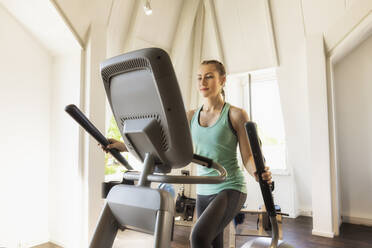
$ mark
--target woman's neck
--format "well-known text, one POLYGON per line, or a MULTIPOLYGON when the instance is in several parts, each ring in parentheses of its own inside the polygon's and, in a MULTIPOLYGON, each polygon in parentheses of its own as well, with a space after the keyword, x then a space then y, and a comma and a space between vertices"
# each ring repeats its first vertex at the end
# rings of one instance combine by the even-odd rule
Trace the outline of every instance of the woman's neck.
POLYGON ((208 112, 212 111, 219 110, 223 107, 224 101, 220 94, 219 96, 213 97, 204 98, 203 103, 203 111, 207 111, 208 112))

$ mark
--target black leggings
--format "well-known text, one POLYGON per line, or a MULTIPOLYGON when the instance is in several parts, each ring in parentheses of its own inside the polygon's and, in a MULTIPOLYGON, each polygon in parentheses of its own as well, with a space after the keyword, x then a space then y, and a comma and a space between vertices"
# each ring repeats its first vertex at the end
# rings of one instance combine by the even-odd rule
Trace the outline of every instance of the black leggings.
POLYGON ((246 199, 246 194, 236 190, 228 189, 213 195, 197 195, 196 206, 198 219, 191 233, 190 243, 192 248, 210 248, 211 246, 214 248, 223 248, 223 233, 224 229, 229 223, 235 217, 242 207, 246 199))

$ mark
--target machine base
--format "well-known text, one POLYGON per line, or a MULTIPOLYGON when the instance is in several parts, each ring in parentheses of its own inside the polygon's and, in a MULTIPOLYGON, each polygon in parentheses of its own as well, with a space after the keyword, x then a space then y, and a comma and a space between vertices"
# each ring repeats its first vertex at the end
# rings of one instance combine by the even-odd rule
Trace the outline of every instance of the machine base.
MULTIPOLYGON (((276 248, 271 246, 270 247, 272 238, 261 237, 259 238, 257 238, 251 241, 249 241, 242 246, 242 248, 276 248)), ((283 241, 279 241, 277 246, 275 247, 280 248, 294 248, 294 247, 288 244, 283 241)))

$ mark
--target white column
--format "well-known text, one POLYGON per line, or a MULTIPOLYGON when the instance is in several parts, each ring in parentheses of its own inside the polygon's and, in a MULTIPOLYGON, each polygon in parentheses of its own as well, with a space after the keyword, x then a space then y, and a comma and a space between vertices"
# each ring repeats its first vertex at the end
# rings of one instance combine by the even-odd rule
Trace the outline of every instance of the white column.
POLYGON ((307 65, 307 75, 308 95, 310 119, 310 161, 312 168, 312 199, 313 221, 313 227, 312 234, 321 236, 330 237, 334 237, 332 222, 331 180, 330 169, 330 154, 329 139, 327 97, 326 64, 323 38, 322 34, 315 34, 306 37, 307 65))
MULTIPOLYGON (((103 21, 95 20, 91 24, 87 40, 85 55, 85 93, 83 110, 92 123, 104 134, 105 129, 105 108, 106 100, 105 92, 100 74, 99 64, 106 58, 106 26, 103 21)), ((85 133, 83 163, 84 191, 84 205, 83 209, 84 219, 84 247, 86 247, 91 238, 104 202, 101 198, 101 184, 104 180, 104 154, 97 145, 97 143, 92 137, 85 133)))
POLYGON ((198 72, 201 61, 202 51, 203 47, 204 17, 204 13, 205 13, 203 4, 201 3, 197 12, 195 21, 194 40, 193 48, 192 67, 192 72, 193 78, 192 76, 191 95, 191 99, 190 103, 191 109, 194 109, 198 107, 201 103, 201 97, 198 91, 196 76, 198 72))

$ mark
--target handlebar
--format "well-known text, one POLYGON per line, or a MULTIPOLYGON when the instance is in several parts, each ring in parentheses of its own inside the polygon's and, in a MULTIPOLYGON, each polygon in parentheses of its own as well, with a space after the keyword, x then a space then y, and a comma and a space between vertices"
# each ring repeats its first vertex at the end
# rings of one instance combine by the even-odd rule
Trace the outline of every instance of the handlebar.
MULTIPOLYGON (((85 129, 90 135, 94 137, 96 141, 98 141, 101 145, 105 147, 110 144, 108 140, 105 137, 89 120, 80 110, 76 105, 72 104, 71 104, 67 106, 66 105, 65 110, 75 121, 79 123, 81 127, 85 129)), ((127 161, 120 153, 117 149, 109 149, 109 151, 115 158, 118 161, 125 167, 129 170, 133 170, 133 168, 127 161)))
POLYGON ((257 132, 256 127, 256 123, 252 122, 245 123, 245 127, 249 140, 254 159, 255 164, 257 173, 259 179, 259 183, 264 201, 267 212, 269 216, 274 217, 276 216, 276 212, 271 187, 267 182, 262 179, 262 175, 265 171, 265 165, 264 160, 260 146, 257 132))
MULTIPOLYGON (((217 170, 219 174, 218 176, 175 176, 159 174, 151 174, 147 176, 147 181, 158 182, 172 183, 185 184, 213 184, 220 183, 224 181, 227 175, 227 173, 224 167, 208 158, 194 154, 192 162, 217 170)), ((76 105, 72 104, 65 107, 65 111, 83 128, 92 136, 103 146, 105 147, 110 144, 108 140, 102 134, 89 120, 80 110, 76 105)), ((126 167, 129 171, 124 174, 123 178, 127 180, 139 180, 140 176, 140 172, 134 171, 133 172, 133 168, 127 161, 120 153, 117 149, 109 149, 109 151, 120 163, 126 167)))
MULTIPOLYGON (((224 167, 208 158, 198 155, 194 155, 192 162, 217 170, 219 174, 218 176, 178 176, 159 174, 151 174, 147 176, 147 181, 156 182, 172 183, 179 184, 215 184, 220 183, 224 181, 227 175, 227 173, 224 167)), ((123 178, 127 180, 139 180, 140 176, 140 172, 136 171, 129 171, 123 174, 123 178)))

